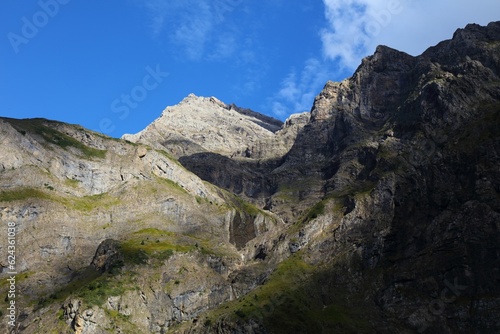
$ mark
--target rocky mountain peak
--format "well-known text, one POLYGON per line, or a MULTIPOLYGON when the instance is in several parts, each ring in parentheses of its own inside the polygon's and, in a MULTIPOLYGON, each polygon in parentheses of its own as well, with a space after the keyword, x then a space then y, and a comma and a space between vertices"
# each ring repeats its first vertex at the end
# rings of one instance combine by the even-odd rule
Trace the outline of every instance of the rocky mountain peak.
POLYGON ((185 104, 189 104, 193 103, 198 104, 213 104, 222 108, 227 109, 228 109, 228 105, 221 101, 215 97, 208 97, 198 96, 193 93, 191 93, 180 102, 179 103, 180 105, 185 104))
POLYGON ((416 58, 406 53, 383 45, 378 45, 374 54, 374 55, 364 58, 361 65, 355 73, 355 75, 360 72, 378 72, 399 71, 408 70, 409 67, 413 65, 416 58))
MULTIPOLYGON (((214 97, 202 97, 190 94, 177 105, 167 107, 162 113, 160 117, 154 121, 145 129, 134 135, 126 134, 122 138, 134 142, 139 142, 151 145, 159 149, 165 149, 178 158, 204 152, 216 153, 227 157, 258 158, 275 158, 280 157, 286 153, 292 144, 298 130, 298 126, 286 127, 281 121, 246 108, 241 108, 234 104, 227 104, 214 97), (276 134, 280 130, 280 135, 276 134)), ((303 124, 305 122, 295 122, 294 124, 303 124)))

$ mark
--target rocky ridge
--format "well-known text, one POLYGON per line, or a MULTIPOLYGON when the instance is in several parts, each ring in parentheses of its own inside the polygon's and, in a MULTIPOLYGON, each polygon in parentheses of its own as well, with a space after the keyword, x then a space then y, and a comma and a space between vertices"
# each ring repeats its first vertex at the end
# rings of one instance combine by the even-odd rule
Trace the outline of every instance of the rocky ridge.
POLYGON ((167 151, 176 157, 186 156, 206 152, 218 154, 232 158, 243 157, 257 159, 271 159, 284 155, 293 143, 294 137, 304 122, 300 120, 308 117, 296 115, 284 124, 278 120, 237 106, 233 104, 228 105, 214 97, 201 97, 191 94, 177 105, 168 107, 162 112, 161 116, 142 131, 134 135, 126 134, 121 138, 134 142, 141 142, 167 151))
POLYGON ((23 254, 21 292, 34 297, 25 301, 20 318, 20 332, 32 333, 53 331, 85 333, 127 332, 178 333, 448 333, 459 332, 486 333, 500 331, 500 137, 500 21, 486 26, 470 25, 455 32, 453 39, 442 42, 416 58, 383 45, 372 56, 365 58, 352 77, 338 83, 328 82, 307 115, 291 117, 279 131, 276 123, 212 98, 188 97, 179 107, 169 107, 155 123, 137 135, 124 137, 139 144, 108 138, 76 126, 42 120, 3 120, 0 124, 2 142, 1 219, 19 225, 19 243, 28 247, 23 254), (228 133, 225 142, 218 135, 202 138, 199 133, 213 129, 210 119, 219 119, 228 133), (182 110, 184 130, 168 115, 182 110), (192 107, 196 125, 185 122, 192 107), (276 143, 282 150, 269 152, 268 143, 276 143), (236 121, 230 124, 221 120, 230 117, 236 121))

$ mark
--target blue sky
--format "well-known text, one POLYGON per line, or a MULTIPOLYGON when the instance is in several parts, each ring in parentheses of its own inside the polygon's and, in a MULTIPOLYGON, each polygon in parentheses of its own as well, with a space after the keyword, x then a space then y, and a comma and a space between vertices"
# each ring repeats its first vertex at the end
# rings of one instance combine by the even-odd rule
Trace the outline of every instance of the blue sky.
POLYGON ((214 96, 227 103, 234 103, 282 119, 292 113, 309 110, 314 99, 327 80, 339 81, 351 75, 363 57, 373 53, 377 44, 384 44, 415 55, 441 40, 450 38, 456 29, 472 22, 481 24, 500 19, 500 0, 456 0, 452 2, 445 0, 325 0, 321 1, 277 0, 258 1, 250 0, 106 0, 48 0, 26 1, 4 0, 0 6, 0 116, 21 118, 42 117, 78 124, 116 137, 141 130, 159 116, 166 106, 176 104, 190 93, 202 96, 214 96))

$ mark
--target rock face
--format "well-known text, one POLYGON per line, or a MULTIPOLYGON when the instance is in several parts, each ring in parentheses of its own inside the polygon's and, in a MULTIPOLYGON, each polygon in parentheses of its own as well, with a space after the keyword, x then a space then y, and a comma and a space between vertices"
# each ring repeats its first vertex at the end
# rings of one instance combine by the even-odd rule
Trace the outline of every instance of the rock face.
MULTIPOLYGON (((129 141, 111 139, 76 126, 42 120, 1 119, 0 220, 17 224, 19 288, 25 298, 18 298, 20 333, 57 332, 98 333, 117 332, 170 333, 494 333, 500 331, 500 90, 500 21, 485 27, 470 25, 416 58, 381 45, 372 56, 365 58, 352 77, 338 83, 328 82, 315 101, 310 113, 291 116, 284 124, 212 98, 188 97, 180 105, 167 108, 160 117, 141 133, 123 137, 129 141)), ((6 249, 5 241, 0 241, 2 252, 6 249)))
MULTIPOLYGON (((77 126, 41 119, 19 120, 3 118, 0 122, 1 153, 0 216, 2 223, 16 226, 17 259, 16 264, 18 297, 16 301, 20 330, 29 333, 74 329, 81 333, 109 332, 113 328, 129 330, 138 326, 140 332, 159 332, 174 323, 193 318, 200 312, 233 297, 227 277, 229 271, 237 272, 241 262, 253 258, 254 241, 273 234, 282 224, 279 218, 205 182, 187 170, 165 151, 110 138, 77 126), (132 303, 141 295, 126 293, 137 285, 152 286, 144 294, 147 312, 136 313, 133 307, 142 308, 145 304, 132 303), (115 304, 102 308, 109 298, 124 294, 123 309, 117 308, 115 304), (75 307, 59 317, 48 317, 69 302, 75 307), (199 285, 198 274, 213 278, 199 285), (191 278, 182 278, 182 274, 192 270, 196 275, 191 278), (155 300, 173 300, 170 304, 158 305, 155 300), (157 286, 148 280, 157 276, 157 286), (150 264, 153 268, 148 273, 144 271, 150 264), (138 282, 136 276, 147 275, 138 282), (132 323, 126 318, 134 314, 132 323), (194 300, 201 295, 206 296, 201 300, 194 300), (165 290, 168 283, 172 290, 165 290)), ((7 256, 0 260, 2 278, 9 278, 7 256)), ((1 254, 7 254, 7 238, 0 242, 1 254)), ((7 322, 1 322, 1 332, 7 331, 7 322)))
POLYGON ((199 97, 191 94, 176 106, 168 107, 163 111, 162 115, 144 130, 134 135, 125 134, 122 138, 134 142, 150 145, 158 149, 165 150, 177 158, 188 169, 204 180, 249 199, 256 199, 260 206, 266 205, 262 199, 271 194, 274 186, 267 177, 269 171, 279 165, 283 156, 289 151, 301 129, 309 122, 310 113, 295 114, 289 117, 284 123, 280 121, 258 113, 232 105, 228 105, 213 97, 199 97))
POLYGON ((199 97, 191 94, 175 106, 167 107, 159 118, 142 131, 134 135, 125 134, 122 138, 130 141, 148 144, 160 149, 165 149, 176 157, 187 156, 198 153, 207 152, 219 154, 229 157, 270 158, 284 155, 294 141, 293 134, 286 136, 278 136, 274 134, 282 128, 282 122, 264 115, 232 105, 227 105, 214 97, 199 97))

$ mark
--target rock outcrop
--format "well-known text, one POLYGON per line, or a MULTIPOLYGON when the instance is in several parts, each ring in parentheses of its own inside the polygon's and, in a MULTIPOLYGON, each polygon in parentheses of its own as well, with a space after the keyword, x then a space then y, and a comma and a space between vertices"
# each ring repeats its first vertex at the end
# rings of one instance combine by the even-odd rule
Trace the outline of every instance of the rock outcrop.
POLYGON ((282 121, 233 105, 228 105, 214 97, 199 97, 191 94, 177 105, 166 108, 159 118, 142 131, 134 135, 126 134, 121 138, 134 142, 144 143, 167 151, 176 157, 186 156, 206 152, 214 153, 233 158, 242 157, 258 159, 268 159, 283 155, 293 143, 294 137, 294 131, 287 131, 287 136, 275 136, 276 131, 282 130, 282 121))
POLYGON ((284 123, 280 121, 247 109, 240 108, 233 104, 228 105, 213 97, 199 97, 191 94, 176 106, 167 107, 159 118, 142 131, 134 135, 125 134, 122 138, 132 142, 146 144, 168 152, 180 160, 181 164, 204 180, 249 199, 256 200, 260 207, 265 205, 264 198, 270 195, 274 190, 273 182, 267 178, 269 171, 279 166, 281 160, 293 145, 298 134, 309 121, 311 113, 293 114, 284 123))

